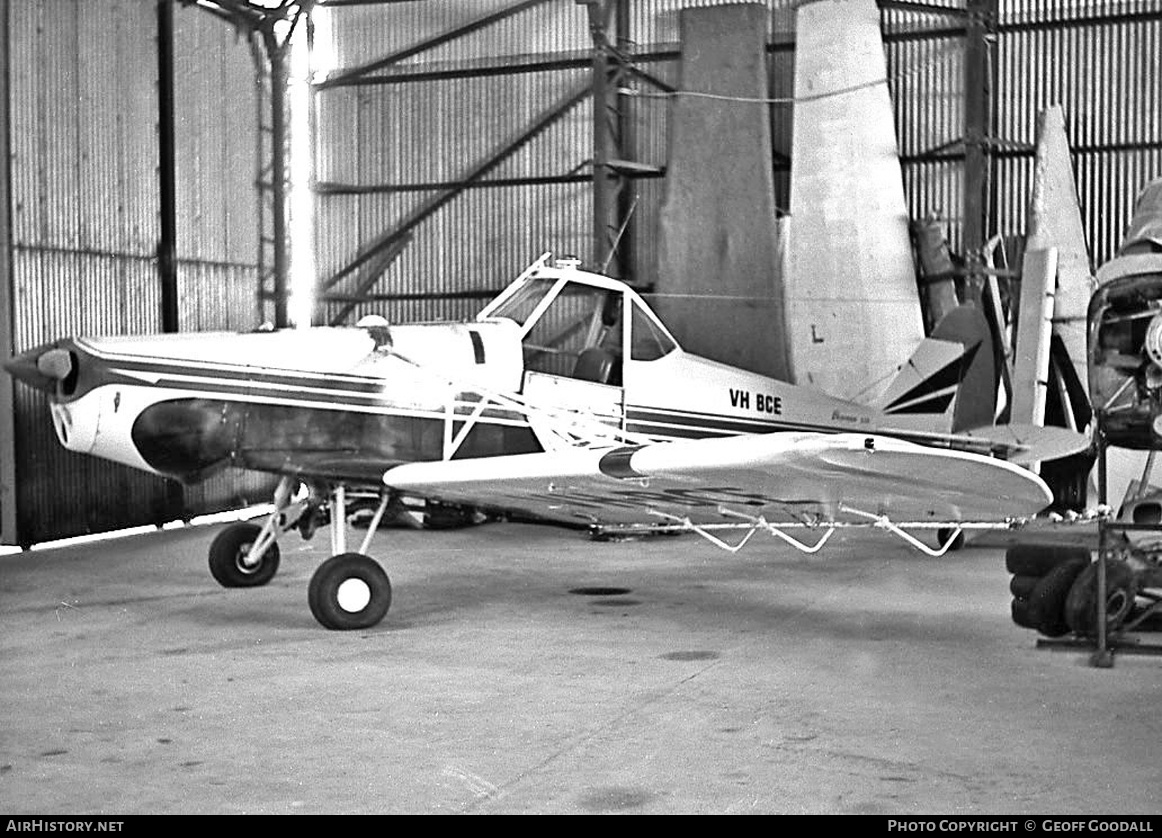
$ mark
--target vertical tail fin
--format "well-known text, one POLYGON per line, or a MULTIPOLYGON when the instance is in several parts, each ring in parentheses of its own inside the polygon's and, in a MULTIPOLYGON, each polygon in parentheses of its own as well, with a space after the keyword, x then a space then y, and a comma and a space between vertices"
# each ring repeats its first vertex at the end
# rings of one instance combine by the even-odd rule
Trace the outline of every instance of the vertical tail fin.
POLYGON ((879 408, 892 418, 892 425, 917 430, 949 433, 994 424, 998 382, 991 335, 987 321, 978 308, 962 305, 948 313, 937 325, 930 337, 924 339, 880 399, 879 408))

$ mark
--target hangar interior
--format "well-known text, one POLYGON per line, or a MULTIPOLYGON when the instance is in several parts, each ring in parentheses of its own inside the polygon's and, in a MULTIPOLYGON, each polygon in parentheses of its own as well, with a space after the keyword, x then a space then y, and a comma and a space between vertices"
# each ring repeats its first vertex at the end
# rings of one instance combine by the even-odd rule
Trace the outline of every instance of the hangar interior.
MULTIPOLYGON (((737 179, 744 144, 769 158, 769 205, 776 220, 791 212, 796 2, 725 3, 708 0, 321 0, 314 2, 219 0, 0 0, 4 71, 2 142, 8 164, 0 183, 0 341, 9 355, 66 334, 130 334, 350 322, 371 312, 397 323, 468 317, 542 251, 573 254, 644 291, 665 289, 673 258, 659 233, 678 169, 737 179), (758 19, 761 100, 755 129, 731 149, 678 141, 684 42, 717 11, 758 19)), ((992 275, 1003 298, 1016 292, 1035 170, 1039 114, 1060 105, 1084 224, 1090 271, 1114 255, 1140 189, 1162 171, 1162 126, 1158 66, 1162 8, 1149 0, 880 0, 878 5, 904 192, 918 250, 937 254, 917 288, 944 281, 961 296, 992 275)), ((53 438, 43 397, 0 376, 0 543, 27 545, 75 535, 178 520, 267 499, 272 483, 262 476, 228 472, 188 488, 68 453, 53 438)), ((736 211, 707 218, 705 229, 751 219, 736 211)), ((739 347, 717 347, 728 360, 739 347)))
MULTIPOLYGON (((771 291, 771 277, 797 258, 851 283, 888 258, 865 223, 879 196, 898 191, 915 328, 931 334, 941 305, 988 301, 1020 346, 1023 312, 1066 267, 1084 283, 1121 259, 1136 305, 1139 251, 1123 255, 1139 192, 1153 181, 1154 221, 1162 217, 1161 0, 0 0, 0 344, 7 356, 68 335, 138 335, 353 323, 370 314, 401 325, 468 317, 546 250, 621 278, 666 317, 683 345, 742 367, 779 372, 787 346, 769 323, 796 318, 771 291), (886 66, 874 84, 840 82, 843 93, 880 95, 884 121, 847 107, 848 131, 813 83, 882 56, 886 66), (805 236, 797 183, 836 162, 860 200, 813 185, 843 221, 805 236), (862 7, 866 54, 798 29, 800 14, 862 7), (1073 251, 1044 224, 1048 201, 1077 214, 1073 251), (895 184, 870 163, 889 144, 895 184)), ((226 586, 221 569, 243 570, 228 526, 213 538, 207 579, 205 528, 177 526, 113 541, 6 550, 1 578, 0 804, 32 816, 215 813, 942 813, 941 830, 996 826, 967 816, 1010 813, 1012 829, 1150 831, 1159 802, 1157 666, 1140 658, 1101 675, 1070 654, 1042 654, 1012 622, 1046 633, 1032 606, 1074 631, 1069 614, 1102 619, 1090 600, 1091 546, 1007 544, 1008 531, 942 562, 883 532, 839 530, 822 557, 777 542, 736 554, 698 539, 634 535, 589 540, 520 520, 474 528, 397 526, 389 533, 396 598, 391 621, 321 632, 315 569, 347 556, 334 537, 362 527, 336 513, 331 536, 287 545, 284 567, 255 586, 226 586)), ((74 535, 170 522, 270 500, 271 477, 227 470, 189 487, 67 451, 55 437, 46 393, 0 374, 0 543, 33 547, 74 535)), ((1055 395, 1036 408, 1017 398, 1002 409, 1075 425, 1068 370, 1086 357, 1045 344, 1055 395)), ((1158 355, 1103 382, 1117 394, 1147 374, 1162 408, 1162 304, 1147 299, 1158 355)), ((1113 280, 1101 301, 1120 349, 1130 306, 1113 280)), ((1148 284, 1161 295, 1162 233, 1147 232, 1148 284)), ((866 358, 817 368, 840 384, 866 358)), ((1144 518, 1162 519, 1158 496, 1143 500, 1144 518)), ((970 482, 1002 498, 999 479, 970 482)), ((1071 471, 1054 488, 1077 490, 1071 471)))

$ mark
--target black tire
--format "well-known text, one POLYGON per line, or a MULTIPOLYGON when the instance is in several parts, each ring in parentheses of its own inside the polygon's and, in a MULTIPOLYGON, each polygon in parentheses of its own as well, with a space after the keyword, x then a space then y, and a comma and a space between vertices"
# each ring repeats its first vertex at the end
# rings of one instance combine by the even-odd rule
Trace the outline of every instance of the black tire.
POLYGON ((352 630, 368 628, 380 622, 390 608, 392 593, 390 582, 386 573, 374 559, 360 553, 344 553, 330 558, 321 564, 311 578, 308 589, 308 602, 311 612, 320 624, 331 630, 352 630), (347 595, 341 592, 348 583, 355 583, 356 593, 360 594, 358 604, 343 603, 347 595))
POLYGON ((1065 618, 1065 603, 1074 582, 1090 563, 1088 559, 1077 558, 1058 565, 1039 579, 1029 596, 1027 613, 1029 621, 1038 632, 1048 637, 1059 637, 1070 632, 1070 627, 1065 618))
POLYGON ((1067 561, 1082 559, 1090 561, 1090 552, 1087 548, 1079 546, 1040 544, 1016 544, 1006 550, 1006 568, 1010 574, 1042 577, 1055 567, 1067 561))
MULTIPOLYGON (((940 528, 937 532, 937 536, 940 548, 944 546, 952 536, 954 530, 949 528, 940 528)), ((965 535, 963 530, 957 534, 955 539, 949 547, 949 552, 953 552, 961 550, 965 544, 965 535)))
POLYGON ((1010 592, 1015 599, 1028 600, 1041 577, 1026 575, 1015 575, 1010 578, 1009 588, 1010 592))
POLYGON ((215 538, 209 549, 208 561, 211 574, 220 585, 229 588, 258 587, 267 584, 275 575, 279 567, 280 555, 277 543, 271 543, 258 565, 251 567, 245 565, 244 560, 263 529, 254 523, 240 522, 226 526, 215 538))
POLYGON ((1022 628, 1035 629, 1035 627, 1030 621, 1028 615, 1028 602, 1023 599, 1018 599, 1014 598, 1011 604, 1011 616, 1014 623, 1022 628))
MULTIPOLYGON (((1070 629, 1078 635, 1089 636, 1097 633, 1097 582, 1098 562, 1093 562, 1076 578, 1066 600, 1065 617, 1070 629)), ((1121 626, 1133 609, 1137 592, 1134 572, 1125 561, 1118 560, 1107 560, 1107 587, 1106 591, 1107 631, 1114 631, 1121 626)))

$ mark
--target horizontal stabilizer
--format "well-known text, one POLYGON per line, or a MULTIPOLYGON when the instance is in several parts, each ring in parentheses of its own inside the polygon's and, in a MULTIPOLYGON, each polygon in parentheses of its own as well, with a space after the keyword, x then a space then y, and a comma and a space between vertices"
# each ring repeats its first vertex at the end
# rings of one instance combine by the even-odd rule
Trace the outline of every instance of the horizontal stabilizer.
POLYGON ((1061 427, 1047 427, 1028 424, 1011 424, 984 427, 962 432, 964 436, 987 440, 1009 448, 1006 458, 1011 462, 1021 464, 1054 460, 1083 452, 1091 446, 1090 436, 1061 427))

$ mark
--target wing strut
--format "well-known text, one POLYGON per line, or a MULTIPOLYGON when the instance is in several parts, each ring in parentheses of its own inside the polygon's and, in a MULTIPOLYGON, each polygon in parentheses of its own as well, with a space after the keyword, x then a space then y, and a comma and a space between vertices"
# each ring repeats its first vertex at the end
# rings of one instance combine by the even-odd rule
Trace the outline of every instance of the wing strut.
MULTIPOLYGON (((756 518, 721 507, 718 511, 722 514, 747 520, 750 524, 748 531, 738 544, 732 545, 714 535, 710 530, 713 525, 701 525, 694 523, 689 517, 682 517, 654 510, 650 511, 653 515, 676 522, 680 529, 694 532, 719 547, 733 554, 742 549, 756 532, 763 530, 781 539, 803 553, 814 554, 824 546, 837 527, 829 524, 827 531, 812 545, 799 540, 783 531, 784 526, 767 522, 763 516, 756 518)), ((731 528, 737 528, 737 525, 726 525, 731 528)))
POLYGON ((811 521, 772 523, 762 516, 757 517, 720 506, 717 511, 723 516, 741 519, 744 523, 696 523, 689 518, 651 509, 650 514, 669 522, 653 529, 693 532, 732 554, 737 553, 747 544, 756 532, 763 531, 777 537, 801 552, 808 554, 819 552, 838 528, 874 528, 886 530, 930 557, 940 557, 955 549, 959 538, 965 530, 1011 530, 1024 526, 1029 520, 1021 518, 992 522, 951 521, 947 522, 920 521, 896 523, 886 515, 869 512, 840 504, 840 511, 865 519, 868 523, 848 521, 811 521), (931 548, 904 529, 938 530, 941 542, 937 548, 931 548), (787 531, 792 529, 825 529, 823 535, 813 544, 796 538, 787 531), (715 535, 714 530, 747 530, 739 543, 732 544, 715 535))
MULTIPOLYGON (((870 513, 840 504, 841 510, 864 518, 873 521, 873 526, 887 530, 922 552, 932 557, 941 557, 949 551, 963 531, 963 526, 957 523, 952 526, 951 533, 940 547, 934 549, 929 547, 891 521, 887 516, 870 513)), ((1010 527, 1006 523, 1005 528, 1010 527)))
POLYGON ((539 405, 526 398, 523 394, 504 392, 483 386, 467 378, 458 379, 445 373, 432 370, 391 347, 390 354, 409 366, 443 380, 449 384, 480 396, 482 401, 476 403, 468 416, 456 415, 451 419, 464 422, 464 426, 454 437, 446 430, 444 459, 450 459, 486 409, 493 405, 511 410, 527 418, 534 417, 542 418, 563 447, 623 445, 644 445, 657 441, 652 437, 606 424, 578 410, 539 405))

